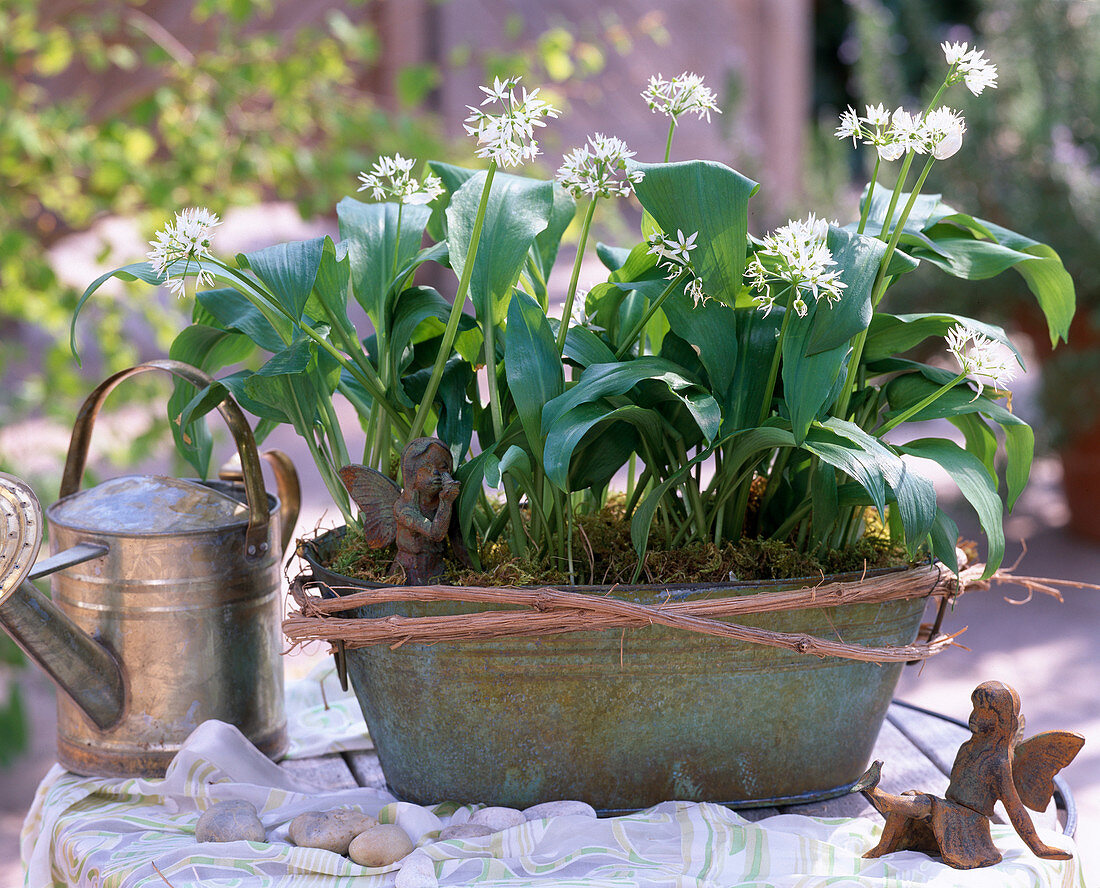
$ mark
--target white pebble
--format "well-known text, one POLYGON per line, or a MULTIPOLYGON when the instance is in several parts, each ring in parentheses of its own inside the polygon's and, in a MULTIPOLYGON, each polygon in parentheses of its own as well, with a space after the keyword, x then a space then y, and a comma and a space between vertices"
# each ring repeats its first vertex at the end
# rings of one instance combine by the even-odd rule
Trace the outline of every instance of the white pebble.
POLYGON ((201 815, 196 825, 196 841, 225 843, 242 840, 256 842, 264 842, 266 838, 264 827, 259 819, 257 810, 251 803, 241 800, 231 800, 214 804, 201 815))
POLYGON ((436 875, 434 861, 423 852, 414 852, 407 857, 402 864, 395 881, 395 888, 438 888, 438 879, 436 875))
POLYGON ((576 800, 560 800, 538 804, 524 810, 524 816, 529 821, 552 817, 567 816, 582 816, 592 818, 597 816, 595 809, 590 805, 584 802, 576 800))
POLYGON ((346 856, 351 842, 355 837, 370 827, 378 825, 374 818, 349 808, 337 808, 327 811, 316 811, 306 812, 293 819, 289 826, 289 838, 296 846, 322 849, 346 856))
POLYGON ((524 823, 526 819, 522 812, 513 808, 493 806, 474 811, 468 823, 485 825, 495 832, 507 829, 524 823))
POLYGON ((483 824, 471 823, 452 824, 439 832, 439 841, 444 841, 455 838, 459 839, 476 838, 490 835, 494 832, 491 828, 483 824))
POLYGON ((351 842, 348 851, 348 856, 355 862, 363 866, 378 867, 387 866, 409 855, 414 847, 410 837, 399 827, 392 824, 382 824, 369 828, 355 837, 351 842))

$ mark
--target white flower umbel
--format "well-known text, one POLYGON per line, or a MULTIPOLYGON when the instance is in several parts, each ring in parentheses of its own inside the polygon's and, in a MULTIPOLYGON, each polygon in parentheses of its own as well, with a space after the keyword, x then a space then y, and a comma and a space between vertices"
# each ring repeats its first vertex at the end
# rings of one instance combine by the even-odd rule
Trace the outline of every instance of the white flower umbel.
POLYGON ((753 299, 766 316, 774 307, 779 297, 785 295, 790 296, 790 304, 800 318, 808 314, 807 293, 817 300, 824 299, 830 304, 839 300, 846 285, 840 278, 840 272, 830 270, 836 263, 826 243, 829 223, 811 214, 807 219, 790 222, 764 238, 763 247, 753 257, 746 271, 752 288, 760 292, 753 299))
POLYGON ((517 97, 515 89, 521 78, 514 77, 506 80, 495 79, 493 87, 479 87, 487 96, 481 104, 497 103, 501 105, 501 113, 494 115, 472 106, 466 106, 471 113, 464 123, 465 132, 478 138, 477 156, 491 160, 501 167, 517 166, 534 159, 539 153, 538 144, 534 136, 535 128, 545 126, 544 118, 557 118, 558 110, 538 97, 539 88, 529 92, 523 87, 521 97, 517 97))
POLYGON ((218 216, 205 208, 188 208, 178 213, 173 221, 156 233, 155 240, 149 242, 153 248, 147 255, 151 265, 156 272, 164 277, 164 283, 173 294, 183 297, 185 290, 185 277, 189 274, 196 274, 198 285, 208 287, 214 283, 212 274, 201 267, 201 260, 214 258, 210 252, 212 229, 221 223, 218 216), (176 264, 184 261, 182 269, 176 264))
POLYGON ((968 326, 960 323, 947 332, 945 339, 948 351, 959 364, 961 373, 978 384, 977 395, 981 395, 985 383, 991 384, 996 390, 1002 390, 1015 378, 1019 365, 1011 349, 968 326))
POLYGON ((666 81, 660 74, 651 76, 647 88, 640 94, 652 112, 665 114, 675 120, 684 113, 695 113, 699 119, 704 118, 709 122, 711 112, 720 113, 714 92, 705 85, 702 77, 694 73, 685 72, 666 81))
POLYGON ((944 106, 929 112, 924 119, 922 127, 924 136, 924 147, 938 160, 943 160, 952 156, 961 148, 963 136, 966 130, 965 121, 960 113, 944 106))
POLYGON ((564 157, 556 177, 558 182, 576 198, 587 196, 592 198, 622 196, 629 196, 633 191, 633 184, 642 180, 644 174, 641 170, 627 171, 627 162, 634 154, 621 139, 610 137, 597 133, 589 138, 586 145, 575 149, 564 157))
POLYGON ((676 237, 667 237, 658 231, 648 238, 649 248, 647 252, 658 257, 658 264, 669 272, 669 280, 676 277, 686 270, 691 271, 691 253, 696 247, 697 231, 686 237, 682 230, 677 230, 676 237))
POLYGON ((987 88, 996 88, 998 72, 996 66, 984 58, 984 51, 968 48, 967 43, 951 43, 945 42, 940 46, 951 69, 947 79, 948 84, 962 80, 970 91, 975 95, 979 95, 987 88))
POLYGON ((427 175, 421 183, 412 176, 412 171, 415 161, 396 153, 393 157, 381 156, 368 173, 362 171, 358 177, 361 184, 357 191, 370 189, 375 200, 393 200, 405 204, 427 204, 443 193, 443 185, 439 178, 431 174, 427 175))

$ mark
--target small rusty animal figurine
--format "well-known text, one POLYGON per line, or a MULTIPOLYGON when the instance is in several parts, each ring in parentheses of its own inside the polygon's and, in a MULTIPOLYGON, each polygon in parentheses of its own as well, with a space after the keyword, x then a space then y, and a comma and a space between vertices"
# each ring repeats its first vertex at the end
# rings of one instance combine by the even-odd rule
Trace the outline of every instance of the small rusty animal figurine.
POLYGON ((405 486, 403 490, 390 478, 378 471, 361 465, 348 465, 340 469, 340 477, 361 512, 364 540, 374 549, 397 542, 395 565, 400 565, 409 586, 431 584, 442 575, 444 543, 449 534, 457 558, 468 565, 469 558, 461 537, 452 507, 459 494, 459 484, 452 476, 453 464, 449 450, 437 439, 422 437, 409 442, 402 455, 401 466, 405 486))
POLYGON ((1074 759, 1085 739, 1075 732, 1049 731, 1022 741, 1021 703, 1015 690, 1001 682, 991 681, 979 685, 972 694, 973 710, 968 723, 973 736, 961 746, 954 761, 945 798, 914 791, 896 795, 878 789, 882 762, 876 761, 854 787, 887 819, 878 845, 862 856, 873 859, 900 850, 914 850, 941 857, 946 864, 962 870, 993 865, 1003 858, 990 837, 990 822, 997 799, 1001 801, 1016 832, 1037 856, 1048 859, 1070 859, 1069 852, 1043 844, 1024 806, 1043 812, 1054 792, 1053 777, 1074 759))

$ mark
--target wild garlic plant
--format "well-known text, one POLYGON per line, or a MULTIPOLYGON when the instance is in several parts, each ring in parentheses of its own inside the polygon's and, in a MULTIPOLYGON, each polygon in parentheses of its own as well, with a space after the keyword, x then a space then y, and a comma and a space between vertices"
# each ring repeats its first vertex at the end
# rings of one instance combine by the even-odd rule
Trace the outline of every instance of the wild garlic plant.
POLYGON ((180 448, 205 472, 209 445, 195 421, 229 390, 256 418, 259 439, 278 423, 291 423, 304 438, 348 523, 357 520, 337 471, 353 459, 389 471, 407 442, 428 432, 451 448, 462 487, 456 510, 469 547, 503 538, 513 550, 556 560, 578 579, 586 574, 576 515, 604 503, 620 472, 627 471, 626 513, 640 568, 650 541, 669 547, 760 536, 786 540, 806 551, 842 546, 859 537, 872 508, 912 554, 928 550, 954 570, 957 527, 909 456, 938 462, 975 510, 988 537, 987 572, 997 569, 1003 554, 1002 517, 1026 484, 1034 445, 1031 429, 1011 411, 1006 387, 1022 364, 1002 328, 950 312, 902 313, 884 299, 896 278, 917 271, 978 280, 1012 269, 1023 275, 1047 318, 1052 342, 1065 337, 1074 308, 1074 286, 1051 248, 921 193, 931 167, 965 149, 965 121, 941 100, 956 83, 979 95, 996 86, 997 71, 980 50, 944 43, 947 72, 929 105, 919 110, 878 105, 844 111, 835 134, 870 153, 873 172, 853 220, 844 224, 809 215, 768 233, 749 234, 748 207, 760 185, 720 162, 670 160, 673 134, 686 114, 708 122, 719 101, 697 74, 652 78, 642 95, 648 107, 670 118, 661 162, 646 162, 616 137, 598 133, 564 156, 554 180, 510 173, 539 156, 538 133, 559 111, 516 78, 495 81, 464 123, 484 170, 433 162, 419 179, 416 160, 381 157, 360 180, 376 202, 346 198, 337 205, 341 236, 272 246, 227 260, 217 258, 209 236, 218 219, 207 211, 187 210, 156 237, 149 261, 121 268, 91 284, 80 305, 111 275, 165 285, 181 295, 188 276, 196 280, 194 323, 179 334, 170 354, 214 372, 240 364, 206 392, 176 391, 169 407, 180 448), (618 198, 642 206, 644 235, 631 247, 595 246, 607 277, 583 293, 578 286, 596 206, 618 198), (564 293, 551 277, 561 241, 577 215, 582 201, 577 250, 564 293), (338 396, 354 406, 366 435, 363 454, 350 454, 333 402, 338 396), (909 421, 948 419, 962 439, 889 435, 909 421), (415 280, 427 261, 451 270, 454 284, 439 291, 415 280), (913 349, 944 337, 952 363, 920 361, 913 349), (349 297, 363 306, 371 328, 357 331, 348 316, 349 297))

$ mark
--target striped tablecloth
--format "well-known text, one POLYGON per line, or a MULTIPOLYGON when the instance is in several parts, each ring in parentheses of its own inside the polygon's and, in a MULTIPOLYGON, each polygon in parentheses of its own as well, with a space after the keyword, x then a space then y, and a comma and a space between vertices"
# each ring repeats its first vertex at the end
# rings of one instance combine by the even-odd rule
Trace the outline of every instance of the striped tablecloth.
MULTIPOLYGON (((288 822, 301 812, 348 805, 404 828, 433 863, 440 885, 527 886, 726 888, 818 888, 937 886, 1039 886, 1085 888, 1077 863, 1035 859, 1008 827, 994 827, 994 839, 1005 855, 1002 864, 981 870, 956 871, 920 854, 906 852, 866 861, 859 856, 878 841, 882 820, 813 818, 787 814, 753 823, 718 805, 670 801, 632 815, 597 820, 576 816, 534 821, 479 839, 432 841, 443 826, 467 819, 475 808, 444 804, 431 808, 400 802, 381 790, 365 788, 318 792, 265 758, 233 727, 213 720, 196 729, 161 780, 82 778, 55 767, 42 782, 23 829, 22 852, 28 888, 62 885, 111 886, 292 886, 296 888, 393 886, 399 865, 369 870, 331 852, 294 847, 287 840, 288 822), (198 817, 210 804, 227 799, 245 799, 256 805, 268 836, 264 843, 198 844, 193 836, 198 817)), ((331 678, 324 680, 326 703, 321 700, 321 673, 287 684, 292 754, 303 757, 370 746, 355 699, 340 693, 331 678)), ((1044 831, 1047 843, 1072 848, 1071 839, 1044 831)))

